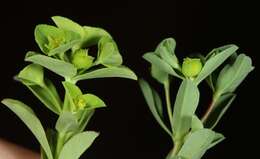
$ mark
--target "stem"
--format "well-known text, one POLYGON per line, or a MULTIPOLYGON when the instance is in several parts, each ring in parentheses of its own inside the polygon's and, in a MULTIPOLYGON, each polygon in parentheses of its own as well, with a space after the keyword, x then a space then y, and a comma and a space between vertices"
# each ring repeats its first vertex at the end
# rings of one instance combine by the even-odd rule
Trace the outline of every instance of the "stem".
POLYGON ((182 144, 180 141, 176 141, 174 147, 173 148, 169 153, 166 158, 166 159, 170 159, 177 155, 181 148, 182 144))
POLYGON ((164 88, 166 101, 167 109, 168 117, 170 121, 171 127, 173 129, 172 127, 173 125, 172 121, 173 123, 173 117, 172 113, 173 114, 171 106, 170 95, 170 89, 169 84, 170 86, 169 81, 168 81, 164 83, 164 88))
POLYGON ((55 155, 54 159, 58 159, 60 154, 60 152, 63 146, 64 142, 64 136, 65 138, 64 134, 60 133, 58 133, 57 138, 57 142, 56 146, 55 155))
POLYGON ((215 106, 217 99, 218 101, 219 95, 220 97, 219 93, 215 93, 215 95, 214 95, 212 100, 209 105, 204 115, 202 116, 201 120, 204 124, 208 118, 209 117, 211 113, 214 108, 214 104, 215 106))

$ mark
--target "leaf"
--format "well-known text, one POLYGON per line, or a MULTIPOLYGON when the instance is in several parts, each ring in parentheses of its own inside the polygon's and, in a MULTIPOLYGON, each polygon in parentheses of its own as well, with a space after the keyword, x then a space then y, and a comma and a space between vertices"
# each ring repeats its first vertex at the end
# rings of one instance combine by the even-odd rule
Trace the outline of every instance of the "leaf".
POLYGON ((112 38, 105 36, 99 40, 98 47, 98 52, 97 63, 109 67, 114 66, 118 66, 122 65, 123 59, 122 61, 122 57, 119 52, 118 48, 116 44, 113 40, 112 38))
POLYGON ((155 51, 157 54, 161 56, 163 60, 173 67, 173 68, 178 69, 180 68, 179 63, 174 51, 175 51, 176 45, 176 41, 172 38, 168 38, 164 40, 157 46, 157 47, 155 51))
POLYGON ((94 115, 95 109, 86 109, 78 111, 76 115, 78 116, 79 124, 79 132, 85 131, 84 130, 86 126, 89 122, 92 116, 94 115))
POLYGON ((28 84, 28 85, 32 84, 36 85, 35 84, 39 85, 43 87, 45 86, 44 80, 44 76, 43 69, 40 65, 35 64, 31 64, 27 66, 18 74, 18 78, 24 80, 22 81, 26 81, 28 84))
POLYGON ((110 34, 105 30, 101 28, 96 27, 84 26, 83 27, 85 34, 84 32, 85 37, 84 35, 83 41, 80 47, 83 48, 84 48, 94 45, 98 44, 99 40, 103 37, 105 36, 108 37, 112 38, 110 34))
POLYGON ((106 105, 100 98, 92 94, 84 94, 82 97, 86 100, 87 108, 89 109, 93 109, 103 107, 107 106, 106 105))
POLYGON ((61 110, 61 101, 56 89, 52 82, 48 79, 46 77, 44 82, 44 79, 43 70, 41 66, 35 64, 31 64, 26 67, 19 73, 17 77, 18 81, 22 82, 46 107, 57 114, 59 114, 61 110))
POLYGON ((65 133, 63 134, 70 132, 74 132, 78 131, 79 127, 79 125, 76 117, 70 112, 63 112, 59 117, 56 123, 56 127, 55 125, 56 130, 60 133, 65 133))
POLYGON ((167 73, 161 70, 157 67, 152 64, 151 69, 151 73, 152 77, 156 79, 158 82, 162 84, 167 83, 167 82, 169 79, 169 77, 167 73))
POLYGON ((134 72, 129 69, 129 68, 120 66, 122 67, 116 67, 104 68, 98 69, 90 72, 84 73, 86 74, 79 75, 73 78, 73 80, 78 81, 87 79, 102 78, 115 77, 126 78, 130 79, 137 80, 137 77, 134 72))
POLYGON ((48 56, 53 56, 57 54, 64 53, 72 48, 76 45, 80 44, 81 42, 81 40, 75 40, 68 42, 56 48, 51 50, 48 54, 48 56))
POLYGON ((224 114, 230 106, 234 99, 235 99, 236 95, 232 93, 228 93, 219 97, 214 105, 213 105, 214 107, 207 119, 204 122, 204 126, 207 128, 213 129, 218 123, 224 114))
POLYGON ((167 63, 158 57, 156 54, 152 53, 147 53, 143 55, 143 58, 159 69, 169 74, 177 77, 183 79, 183 77, 177 74, 171 66, 167 63))
POLYGON ((78 134, 74 136, 68 141, 66 143, 62 149, 59 156, 59 159, 78 159, 91 145, 99 134, 97 132, 91 131, 87 131, 78 134))
POLYGON ((213 147, 225 139, 225 138, 222 134, 218 133, 215 133, 214 139, 210 145, 209 145, 208 149, 212 148, 213 147))
POLYGON ((194 132, 196 131, 204 128, 202 121, 195 115, 193 115, 191 125, 191 131, 194 132))
POLYGON ((27 54, 30 56, 26 56, 25 61, 34 62, 32 63, 38 64, 46 68, 63 77, 70 77, 68 78, 75 76, 77 74, 77 70, 72 64, 56 59, 46 56, 38 54, 31 55, 34 53, 32 52, 28 52, 27 54))
POLYGON ((48 159, 53 159, 52 153, 50 147, 45 133, 41 123, 39 119, 37 118, 32 109, 23 103, 17 100, 11 99, 5 99, 1 101, 4 105, 5 105, 17 115, 25 124, 31 131, 39 142, 48 157, 48 159))
POLYGON ((139 79, 139 84, 143 93, 144 97, 151 112, 158 123, 166 132, 171 137, 172 137, 172 133, 171 132, 164 123, 161 118, 158 112, 155 104, 154 95, 155 90, 152 90, 152 89, 146 81, 141 79, 140 81, 139 79))
POLYGON ((188 137, 182 147, 178 154, 178 156, 180 156, 186 159, 200 159, 206 151, 214 139, 215 135, 215 132, 211 130, 207 129, 201 129, 197 131, 196 131, 190 135, 188 137))
POLYGON ((199 99, 199 91, 195 83, 188 79, 184 79, 178 91, 176 99, 174 106, 173 119, 173 123, 174 137, 177 141, 178 140, 184 137, 188 132, 191 127, 192 118, 198 105, 199 99))
POLYGON ((50 44, 50 39, 54 39, 56 43, 55 44, 56 46, 54 47, 57 47, 64 42, 65 42, 65 35, 63 31, 58 28, 54 26, 43 24, 39 24, 41 25, 37 25, 34 32, 35 38, 36 41, 42 52, 45 52, 43 53, 48 54, 51 49, 49 47, 48 49, 48 45, 50 44))
POLYGON ((75 22, 65 17, 57 16, 53 16, 52 19, 54 22, 58 27, 59 28, 66 30, 72 31, 79 34, 82 37, 84 37, 85 33, 83 27, 78 24, 75 22))
POLYGON ((163 109, 162 102, 160 96, 156 91, 152 89, 153 97, 154 95, 154 100, 156 108, 157 111, 161 118, 163 119, 163 109))
POLYGON ((82 95, 82 93, 79 87, 76 86, 76 85, 69 82, 62 82, 62 83, 64 87, 66 92, 65 96, 66 96, 68 101, 66 102, 64 102, 63 111, 73 111, 76 107, 75 102, 74 104, 74 99, 78 98, 77 97, 82 95))
POLYGON ((198 84, 204 79, 207 77, 215 70, 229 57, 239 48, 235 45, 228 45, 226 48, 214 56, 208 59, 204 65, 201 71, 197 77, 196 76, 195 83, 198 84))
POLYGON ((252 65, 252 63, 251 58, 247 56, 244 54, 240 54, 232 65, 229 64, 224 67, 220 73, 218 77, 216 87, 217 91, 223 93, 230 92, 234 92, 235 90, 246 77, 254 68, 252 65))

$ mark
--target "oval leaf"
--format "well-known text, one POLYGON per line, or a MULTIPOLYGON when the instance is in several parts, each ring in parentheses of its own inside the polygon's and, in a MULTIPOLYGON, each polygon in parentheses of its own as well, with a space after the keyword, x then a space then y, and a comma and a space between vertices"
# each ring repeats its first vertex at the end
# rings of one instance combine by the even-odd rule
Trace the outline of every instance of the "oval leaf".
POLYGON ((184 79, 178 91, 176 99, 174 106, 173 119, 173 124, 174 136, 176 140, 178 140, 184 137, 188 132, 191 127, 192 118, 198 105, 199 99, 199 91, 195 83, 188 79, 184 79))

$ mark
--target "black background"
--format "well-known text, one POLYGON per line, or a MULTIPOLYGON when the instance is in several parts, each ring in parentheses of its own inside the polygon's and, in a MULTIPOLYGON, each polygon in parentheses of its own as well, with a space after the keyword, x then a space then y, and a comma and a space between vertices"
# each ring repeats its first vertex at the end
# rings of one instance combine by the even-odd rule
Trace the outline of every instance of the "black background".
MULTIPOLYGON (((109 31, 117 42, 124 58, 124 64, 130 67, 140 76, 150 80, 157 88, 161 87, 149 77, 148 64, 141 57, 145 52, 153 50, 160 41, 167 37, 174 37, 177 42, 177 55, 181 58, 191 53, 199 52, 205 55, 211 49, 225 44, 234 43, 240 46, 240 52, 244 52, 253 58, 253 62, 256 68, 237 90, 238 95, 233 105, 216 129, 216 131, 222 132, 227 138, 226 140, 208 152, 204 158, 212 159, 229 158, 254 158, 258 155, 257 147, 252 146, 259 138, 258 128, 259 116, 257 99, 258 95, 257 72, 257 57, 259 53, 259 30, 258 26, 260 15, 257 5, 247 1, 239 2, 235 0, 223 1, 213 1, 199 0, 195 1, 179 0, 173 0, 169 2, 161 0, 156 2, 146 1, 148 2, 122 1, 118 2, 108 1, 104 2, 100 1, 92 2, 88 1, 52 2, 43 1, 25 2, 10 1, 0 6, 1 19, 1 44, 0 63, 1 75, 0 98, 11 97, 22 100, 33 108, 46 127, 52 127, 56 117, 42 106, 26 88, 12 79, 15 74, 27 64, 22 61, 27 50, 39 50, 34 42, 33 31, 36 24, 43 23, 51 23, 50 17, 54 15, 66 16, 83 25, 97 26, 104 28, 109 31)), ((108 108, 97 111, 88 128, 90 130, 95 130, 102 132, 100 136, 82 158, 122 158, 126 159, 141 158, 159 159, 164 157, 172 146, 167 136, 151 116, 138 86, 137 82, 124 79, 98 79, 80 82, 79 85, 86 91, 96 94, 106 101, 108 108)), ((15 115, 1 105, 0 110, 0 136, 11 141, 31 149, 38 150, 38 143, 31 133, 15 115)), ((204 108, 210 97, 209 93, 203 92, 202 97, 201 108, 204 108)), ((64 91, 58 82, 61 78, 50 74, 59 86, 60 91, 64 91)), ((176 92, 178 81, 173 81, 173 92, 176 92)), ((208 91, 203 83, 200 87, 202 91, 208 91)))

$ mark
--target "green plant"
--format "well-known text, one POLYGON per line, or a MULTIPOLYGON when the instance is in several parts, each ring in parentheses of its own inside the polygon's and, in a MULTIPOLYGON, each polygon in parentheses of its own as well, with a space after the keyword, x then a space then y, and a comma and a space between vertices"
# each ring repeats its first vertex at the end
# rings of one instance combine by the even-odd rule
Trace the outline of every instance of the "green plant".
POLYGON ((35 39, 42 53, 30 51, 25 55, 25 61, 33 63, 23 68, 15 78, 23 84, 51 111, 58 115, 58 119, 56 123, 55 130, 48 128, 46 132, 41 123, 31 108, 18 100, 12 99, 5 99, 1 102, 10 109, 24 122, 34 135, 41 145, 41 159, 78 159, 81 155, 93 142, 99 133, 92 131, 83 131, 93 115, 96 108, 101 108, 107 105, 98 97, 90 93, 83 93, 76 84, 80 80, 99 78, 116 77, 127 78, 136 80, 136 75, 129 69, 121 64, 123 61, 115 42, 108 32, 100 28, 86 26, 82 26, 66 18, 57 16, 51 18, 57 26, 42 24, 36 26, 35 31, 35 39), (51 80, 44 76, 45 69, 49 70, 64 78, 62 84, 65 90, 64 100, 62 101, 59 94, 51 80), (98 49, 95 57, 89 54, 89 48, 96 45, 98 49))
POLYGON ((181 66, 175 54, 175 49, 176 43, 173 38, 169 38, 162 41, 157 47, 155 51, 144 54, 144 59, 151 63, 151 76, 164 86, 166 105, 164 108, 160 95, 145 80, 141 79, 139 82, 140 86, 150 110, 158 123, 165 131, 169 136, 175 147, 167 155, 166 159, 200 159, 206 151, 224 139, 223 135, 214 131, 213 130, 235 98, 236 94, 234 93, 236 89, 245 78, 254 68, 251 59, 244 54, 237 54, 236 52, 238 48, 236 45, 228 45, 214 49, 205 57, 200 55, 196 58, 185 58, 181 66), (212 100, 205 114, 204 114, 200 120, 195 113, 199 103, 200 91, 199 93, 198 85, 204 80, 207 82, 213 92, 212 100), (178 91, 174 106, 171 104, 170 85, 174 77, 183 80, 178 91), (163 113, 166 107, 167 116, 163 113))

